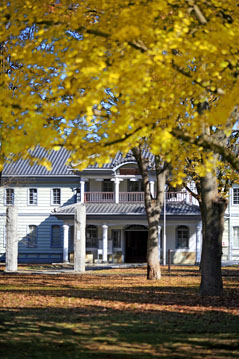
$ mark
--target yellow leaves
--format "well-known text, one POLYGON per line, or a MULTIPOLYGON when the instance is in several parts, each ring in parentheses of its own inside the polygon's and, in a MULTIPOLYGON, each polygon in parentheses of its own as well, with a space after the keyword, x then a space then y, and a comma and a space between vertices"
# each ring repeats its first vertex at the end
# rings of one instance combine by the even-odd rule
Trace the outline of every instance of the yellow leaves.
POLYGON ((55 151, 59 151, 61 148, 61 146, 53 146, 53 150, 55 151))
POLYGON ((122 27, 115 35, 115 37, 121 41, 127 40, 136 39, 139 37, 140 33, 140 29, 137 27, 133 25, 129 25, 122 27))
POLYGON ((112 84, 116 84, 118 82, 120 75, 121 74, 114 72, 110 72, 109 75, 109 83, 112 84))
POLYGON ((99 126, 99 135, 103 138, 102 145, 94 145, 97 152, 105 158, 109 153, 104 154, 103 144, 111 139, 116 140, 115 150, 122 149, 140 141, 142 137, 148 137, 154 153, 162 153, 177 169, 179 181, 182 171, 182 163, 191 150, 184 151, 185 144, 178 142, 170 133, 170 129, 180 124, 193 139, 202 132, 202 122, 215 126, 219 124, 224 126, 232 105, 239 98, 231 94, 235 79, 234 72, 228 64, 236 67, 239 61, 238 48, 239 29, 238 18, 238 9, 225 0, 234 21, 230 26, 208 6, 205 15, 209 21, 203 26, 198 25, 193 15, 188 13, 188 4, 179 0, 146 2, 142 1, 134 1, 129 7, 124 0, 80 2, 77 9, 69 11, 64 1, 56 8, 46 5, 42 6, 39 0, 24 7, 24 2, 16 0, 14 5, 10 2, 8 10, 3 9, 4 13, 10 12, 11 20, 9 29, 2 25, 0 30, 9 45, 7 52, 13 61, 18 60, 22 65, 21 70, 13 69, 7 80, 0 76, 6 87, 12 84, 15 88, 13 101, 12 90, 6 95, 0 94, 0 105, 5 131, 10 131, 13 117, 21 119, 22 130, 19 126, 19 137, 23 142, 17 147, 13 147, 14 151, 27 148, 37 142, 48 148, 60 138, 60 134, 70 132, 68 146, 77 148, 78 157, 91 155, 93 147, 82 139, 87 133, 87 123, 92 126, 92 118, 99 126), (13 42, 12 35, 18 36, 26 25, 44 21, 50 24, 37 32, 23 43, 13 42), (210 110, 199 116, 196 110, 196 104, 211 97, 210 91, 217 92, 220 101, 210 103, 210 110), (62 117, 65 123, 55 131, 45 120, 62 117), (141 128, 122 145, 120 141, 128 132, 141 128), (97 113, 92 110, 101 104, 104 109, 97 113), (89 17, 89 5, 96 12, 89 17), (45 48, 39 49, 43 36, 45 48), (81 156, 80 149, 82 144, 84 149, 81 156), (31 139, 33 133, 37 134, 31 139))
POLYGON ((45 30, 44 29, 40 29, 37 33, 38 36, 42 36, 45 32, 45 30))
POLYGON ((220 67, 223 69, 227 67, 228 65, 228 61, 223 61, 220 63, 220 67))
POLYGON ((51 171, 52 167, 52 165, 50 161, 46 159, 42 159, 44 160, 39 161, 39 164, 43 166, 49 171, 51 171))

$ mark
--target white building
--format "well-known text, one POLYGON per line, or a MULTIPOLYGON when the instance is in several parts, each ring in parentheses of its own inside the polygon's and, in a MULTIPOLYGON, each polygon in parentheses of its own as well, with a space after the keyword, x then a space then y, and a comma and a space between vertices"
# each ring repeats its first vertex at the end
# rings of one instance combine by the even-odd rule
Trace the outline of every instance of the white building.
MULTIPOLYGON (((124 158, 119 154, 109 163, 101 167, 92 166, 80 172, 73 170, 66 165, 69 154, 64 148, 59 151, 52 151, 47 157, 52 163, 52 171, 47 171, 44 167, 37 165, 30 166, 29 162, 25 160, 20 160, 14 163, 6 164, 2 176, 2 185, 0 189, 0 260, 5 261, 5 223, 6 207, 14 203, 18 209, 19 262, 32 263, 43 263, 60 262, 72 259, 73 253, 74 213, 77 202, 85 203, 87 215, 86 240, 86 260, 92 262, 103 261, 126 262, 146 262, 147 223, 144 205, 144 196, 141 179, 136 162, 130 154, 124 158), (63 242, 65 249, 63 257, 63 242)), ((160 223, 160 242, 161 254, 169 249, 172 249, 172 259, 174 263, 194 264, 200 261, 201 247, 201 220, 199 208, 197 204, 190 194, 185 192, 167 192, 166 197, 166 212, 162 211, 160 223), (166 234, 166 248, 163 248, 163 234, 166 234), (166 230, 162 227, 166 222, 166 230)), ((226 218, 226 227, 223 243, 224 254, 223 259, 239 260, 239 186, 231 190, 231 197, 226 218)), ((46 152, 38 147, 34 154, 38 157, 46 157, 46 152)), ((150 180, 152 196, 154 195, 154 172, 152 171, 150 180)))

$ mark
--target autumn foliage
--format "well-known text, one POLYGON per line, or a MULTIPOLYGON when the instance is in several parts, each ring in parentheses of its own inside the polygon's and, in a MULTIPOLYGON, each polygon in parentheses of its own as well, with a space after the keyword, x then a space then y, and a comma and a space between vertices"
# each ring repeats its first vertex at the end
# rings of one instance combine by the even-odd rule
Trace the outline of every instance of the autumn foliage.
MULTIPOLYGON (((36 144, 49 148, 60 145, 74 151, 72 158, 75 162, 82 160, 82 166, 97 160, 102 164, 117 150, 126 151, 140 142, 142 138, 147 138, 152 152, 162 156, 173 165, 174 173, 178 183, 183 182, 185 158, 191 152, 200 151, 205 165, 196 167, 201 176, 210 168, 211 151, 204 152, 205 144, 215 151, 215 144, 205 132, 205 128, 217 126, 228 136, 235 127, 235 121, 228 123, 228 118, 239 98, 238 73, 239 9, 236 2, 228 0, 198 1, 145 1, 141 0, 129 1, 100 1, 96 0, 82 1, 44 1, 3 1, 0 8, 2 16, 0 22, 2 69, 0 79, 3 89, 0 96, 1 118, 1 166, 7 157, 23 153, 36 144), (205 103, 209 104, 210 111, 200 111, 205 103), (187 141, 182 144, 182 133, 187 141)), ((42 164, 51 165, 43 160, 42 164)))

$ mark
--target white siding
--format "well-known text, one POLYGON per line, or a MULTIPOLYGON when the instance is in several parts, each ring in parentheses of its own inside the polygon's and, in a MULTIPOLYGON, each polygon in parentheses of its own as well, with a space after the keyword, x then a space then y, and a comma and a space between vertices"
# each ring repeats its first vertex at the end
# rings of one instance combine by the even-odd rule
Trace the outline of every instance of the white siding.
MULTIPOLYGON (((18 228, 19 250, 19 259, 24 258, 32 259, 32 261, 36 261, 36 253, 45 253, 45 259, 51 261, 55 258, 57 261, 61 260, 62 253, 63 249, 51 247, 51 228, 53 224, 63 225, 63 222, 58 220, 57 218, 49 215, 57 205, 51 205, 51 192, 52 188, 61 188, 61 205, 68 205, 75 202, 75 193, 73 188, 77 187, 64 184, 55 183, 45 184, 37 184, 33 183, 29 185, 25 184, 18 186, 14 186, 15 195, 14 202, 18 209, 18 228), (27 247, 27 229, 29 225, 37 225, 37 247, 31 248, 27 247), (28 195, 29 188, 37 188, 38 192, 38 201, 37 205, 28 205, 28 195), (52 259, 47 255, 52 253, 52 259)), ((4 196, 5 188, 14 187, 9 185, 10 186, 0 187, 0 252, 1 254, 5 253, 5 249, 3 245, 6 207, 4 204, 4 196)), ((63 231, 62 233, 61 232, 63 238, 63 231)))

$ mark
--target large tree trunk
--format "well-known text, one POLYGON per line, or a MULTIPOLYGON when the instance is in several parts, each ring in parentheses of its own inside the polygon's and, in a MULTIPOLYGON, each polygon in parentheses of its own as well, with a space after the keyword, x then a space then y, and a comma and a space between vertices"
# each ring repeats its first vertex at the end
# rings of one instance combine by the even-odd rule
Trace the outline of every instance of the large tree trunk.
POLYGON ((203 241, 201 263, 201 274, 200 295, 205 296, 218 296, 223 294, 223 286, 221 270, 222 242, 222 238, 224 227, 224 216, 227 205, 227 201, 221 197, 218 191, 216 175, 212 173, 209 173, 202 177, 200 182, 201 192, 201 201, 200 205, 202 220, 203 241))
POLYGON ((144 158, 141 147, 131 149, 138 164, 143 181, 144 186, 145 202, 145 207, 147 216, 148 226, 147 256, 147 279, 160 279, 161 275, 159 255, 158 234, 158 229, 161 211, 163 203, 164 197, 164 191, 167 174, 168 171, 167 166, 165 163, 162 164, 159 157, 155 156, 156 184, 157 182, 156 195, 153 199, 150 189, 149 175, 148 166, 148 159, 144 158))
POLYGON ((145 204, 148 222, 148 230, 147 253, 147 279, 159 279, 161 278, 161 274, 159 257, 158 234, 158 230, 160 215, 160 209, 162 208, 157 208, 157 204, 156 206, 153 199, 151 202, 151 207, 147 202, 147 205, 145 204))

